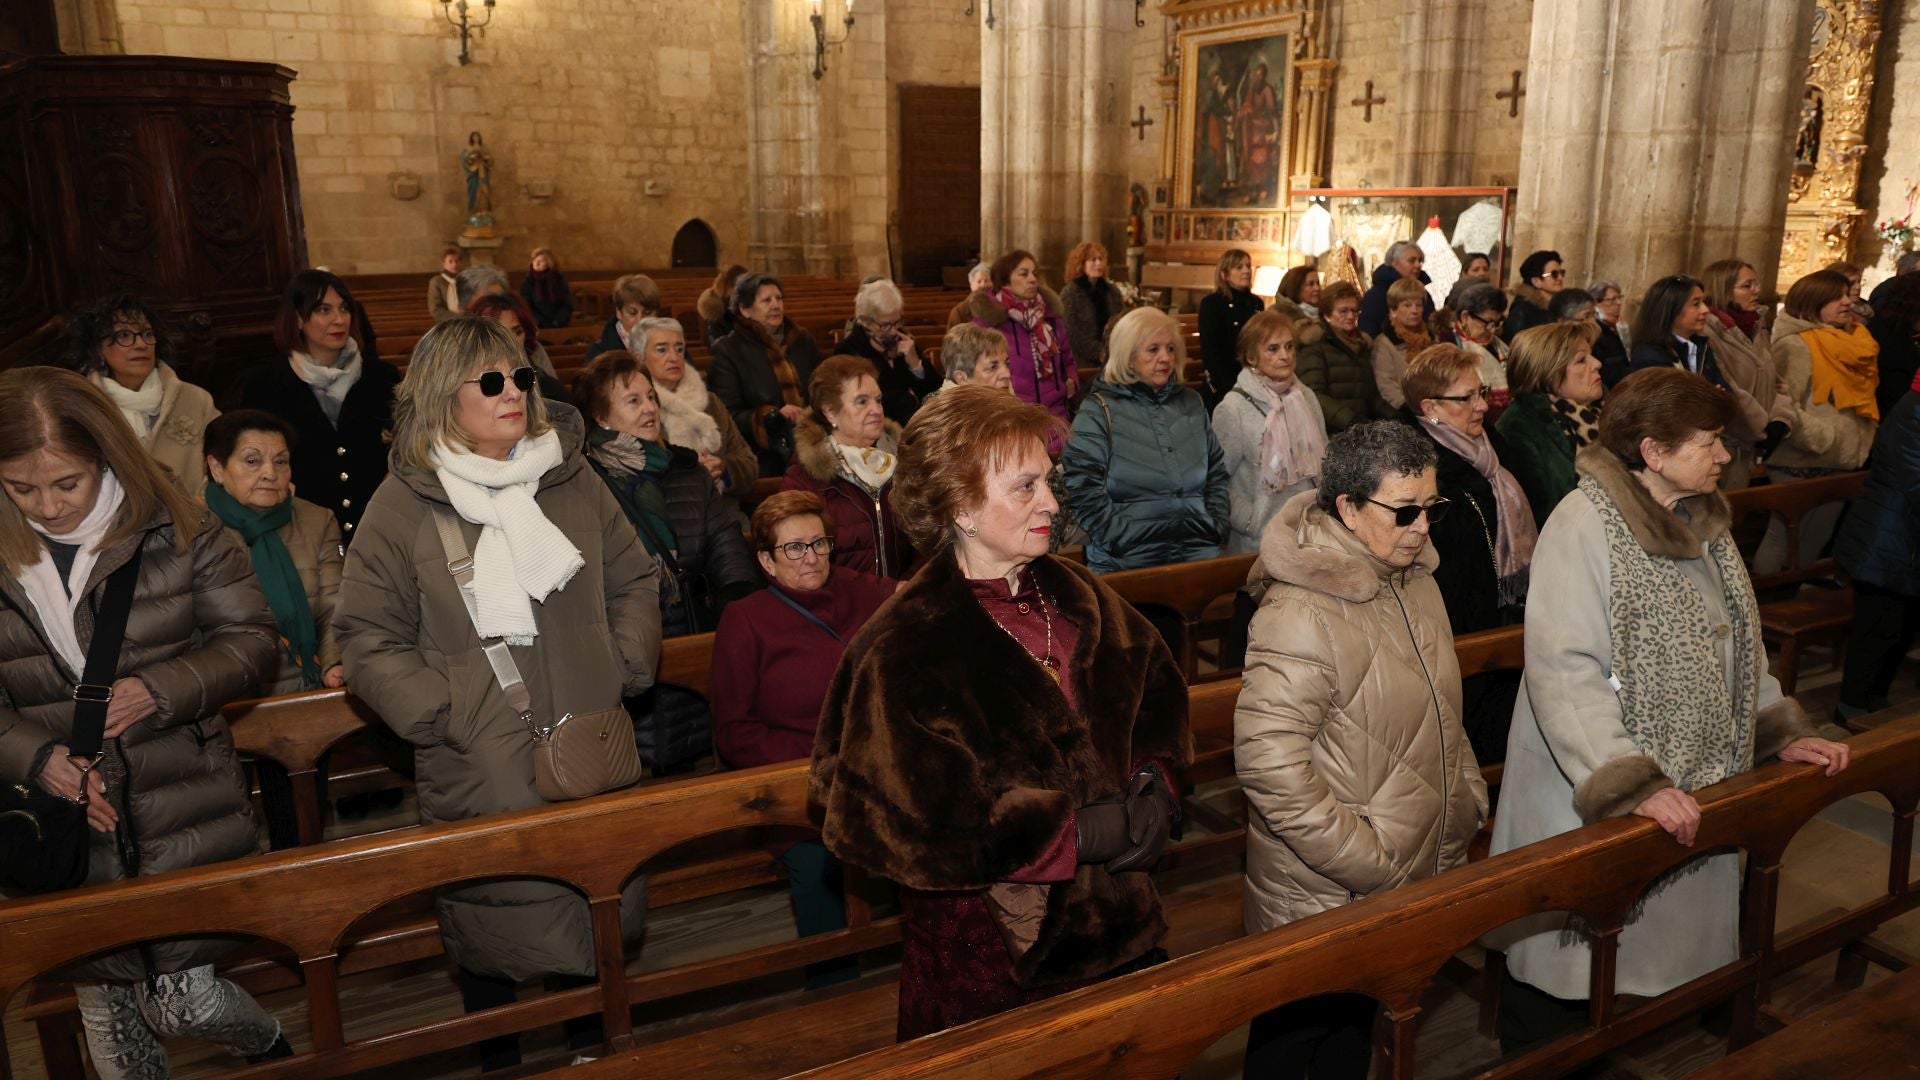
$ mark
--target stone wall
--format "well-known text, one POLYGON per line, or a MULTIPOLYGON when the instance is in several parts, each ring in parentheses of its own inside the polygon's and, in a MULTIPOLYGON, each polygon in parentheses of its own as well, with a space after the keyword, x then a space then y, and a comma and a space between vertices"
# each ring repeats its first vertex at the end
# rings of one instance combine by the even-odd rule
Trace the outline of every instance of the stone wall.
POLYGON ((435 4, 370 0, 204 0, 185 6, 166 0, 118 0, 119 24, 126 51, 276 61, 296 69, 294 129, 311 259, 343 273, 372 273, 431 268, 439 248, 459 232, 464 214, 464 177, 457 160, 468 130, 481 130, 495 158, 494 199, 501 230, 511 237, 498 258, 520 266, 533 245, 552 245, 564 266, 664 265, 675 230, 690 217, 703 217, 718 235, 722 259, 744 254, 747 198, 743 103, 744 40, 736 10, 729 5, 581 0, 500 3, 469 67, 456 64, 457 42, 435 4), (390 195, 391 182, 417 176, 420 195, 410 199, 390 195), (650 181, 664 194, 642 194, 650 181))
MULTIPOLYGON (((1920 182, 1920 88, 1920 0, 1894 0, 1886 5, 1878 56, 1878 72, 1868 124, 1867 149, 1861 172, 1860 204, 1867 212, 1853 247, 1853 259, 1869 266, 1863 278, 1868 288, 1891 273, 1897 250, 1881 241, 1873 232, 1878 221, 1900 218, 1909 212, 1908 187, 1920 182)), ((1920 205, 1914 206, 1914 220, 1920 221, 1920 205)))
POLYGON ((886 112, 888 204, 899 207, 899 178, 900 86, 915 85, 979 87, 980 83, 980 12, 970 19, 964 15, 964 4, 956 5, 946 0, 885 0, 889 30, 886 42, 887 108, 886 112))

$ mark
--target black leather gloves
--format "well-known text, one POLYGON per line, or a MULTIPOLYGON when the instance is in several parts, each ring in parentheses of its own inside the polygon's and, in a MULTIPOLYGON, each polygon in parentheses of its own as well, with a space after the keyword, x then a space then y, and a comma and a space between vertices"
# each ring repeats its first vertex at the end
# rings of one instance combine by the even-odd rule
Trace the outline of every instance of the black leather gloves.
POLYGON ((1766 426, 1762 437, 1756 445, 1756 456, 1761 461, 1768 459, 1790 432, 1790 428, 1784 421, 1772 420, 1766 426))
POLYGON ((1076 811, 1077 860, 1081 863, 1106 863, 1127 853, 1132 846, 1127 805, 1119 802, 1087 804, 1076 811))
POLYGON ((1172 793, 1157 769, 1145 768, 1134 775, 1125 804, 1131 847, 1107 865, 1110 873, 1150 869, 1159 858, 1170 839, 1176 807, 1172 793))

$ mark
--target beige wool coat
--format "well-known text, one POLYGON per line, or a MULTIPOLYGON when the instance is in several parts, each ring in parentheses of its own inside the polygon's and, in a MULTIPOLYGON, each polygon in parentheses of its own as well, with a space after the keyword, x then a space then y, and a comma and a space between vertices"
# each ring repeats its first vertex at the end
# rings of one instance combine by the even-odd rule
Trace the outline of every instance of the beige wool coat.
POLYGON ((1747 487, 1757 458, 1753 444, 1763 435, 1766 424, 1776 420, 1794 426, 1795 409, 1774 359, 1770 334, 1765 327, 1758 328, 1756 338, 1749 339, 1741 329, 1724 325, 1717 316, 1709 316, 1704 332, 1720 373, 1734 390, 1742 421, 1730 427, 1726 443, 1733 460, 1723 469, 1721 489, 1747 487))
MULTIPOLYGON (((157 421, 143 443, 150 457, 161 465, 185 494, 196 499, 202 496, 208 477, 202 446, 205 428, 210 421, 221 414, 209 393, 199 386, 186 382, 166 363, 155 366, 162 383, 162 401, 157 421)), ((111 375, 96 371, 87 377, 97 386, 111 375)))
MULTIPOLYGON (((292 519, 278 531, 299 575, 316 625, 318 666, 322 674, 343 661, 332 623, 344 565, 338 522, 325 507, 294 498, 292 519)), ((262 695, 292 694, 306 689, 302 669, 289 659, 284 648, 277 650, 277 665, 265 680, 262 695)), ((248 547, 238 531, 230 528, 225 531, 244 552, 248 547)))
POLYGON ((1801 334, 1820 325, 1782 313, 1775 322, 1771 346, 1773 358, 1785 391, 1793 406, 1792 432, 1774 453, 1770 463, 1790 468, 1852 470, 1864 465, 1876 433, 1877 423, 1850 410, 1840 410, 1830 402, 1816 403, 1811 400, 1812 360, 1810 350, 1801 334))
MULTIPOLYGON (((136 535, 102 552, 85 586, 89 599, 75 613, 75 631, 83 651, 91 646, 93 618, 109 576, 140 549, 142 561, 116 677, 138 677, 154 698, 154 713, 105 743, 101 770, 121 819, 120 836, 91 832, 89 885, 128 877, 118 841, 136 846, 141 876, 248 856, 259 848, 258 825, 221 707, 257 694, 278 646, 272 618, 247 554, 209 513, 189 524, 193 538, 186 554, 176 550, 177 525, 163 509, 136 535)), ((26 783, 48 744, 65 743, 72 729, 74 679, 51 652, 37 611, 12 574, 0 574, 0 783, 26 783)), ((210 961, 229 946, 198 940, 155 942, 148 951, 157 970, 170 973, 210 961)), ((126 982, 141 978, 145 964, 129 949, 68 970, 72 978, 126 982)))
POLYGON ((1465 864, 1470 842, 1487 816, 1488 796, 1461 721, 1461 679, 1448 616, 1432 572, 1439 558, 1429 544, 1412 567, 1396 571, 1373 556, 1343 524, 1316 506, 1316 491, 1295 495, 1267 526, 1254 576, 1271 580, 1251 625, 1243 684, 1235 715, 1235 767, 1250 805, 1244 916, 1248 933, 1269 929, 1465 864))
MULTIPOLYGON (((423 823, 453 821, 546 805, 533 787, 533 739, 503 696, 452 576, 434 523, 433 509, 451 507, 437 474, 396 458, 363 516, 347 559, 333 619, 351 687, 394 732, 415 746, 418 800, 423 823)), ((549 723, 569 713, 614 708, 653 685, 660 647, 659 571, 603 481, 585 462, 581 414, 565 404, 548 403, 565 452, 562 462, 542 476, 536 498, 539 508, 581 553, 585 564, 564 587, 533 606, 539 633, 532 645, 511 649, 536 715, 549 723)), ((437 900, 442 931, 450 959, 472 973, 522 980, 545 974, 593 974, 589 910, 575 891, 555 884, 518 879, 462 888, 437 900)), ((622 925, 630 940, 638 935, 645 906, 644 881, 636 876, 622 904, 622 925)), ((475 550, 480 527, 461 521, 469 551, 475 550)))

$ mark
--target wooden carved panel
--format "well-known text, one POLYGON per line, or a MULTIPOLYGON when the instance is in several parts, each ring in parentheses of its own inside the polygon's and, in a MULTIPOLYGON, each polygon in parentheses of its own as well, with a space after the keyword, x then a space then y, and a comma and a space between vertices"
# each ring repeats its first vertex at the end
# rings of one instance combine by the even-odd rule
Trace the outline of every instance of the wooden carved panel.
POLYGON ((1788 200, 1786 229, 1778 278, 1780 289, 1850 252, 1857 227, 1865 212, 1857 204, 1860 167, 1867 148, 1866 131, 1874 84, 1875 57, 1881 32, 1881 0, 1816 0, 1812 46, 1800 122, 1794 148, 1795 163, 1788 200))

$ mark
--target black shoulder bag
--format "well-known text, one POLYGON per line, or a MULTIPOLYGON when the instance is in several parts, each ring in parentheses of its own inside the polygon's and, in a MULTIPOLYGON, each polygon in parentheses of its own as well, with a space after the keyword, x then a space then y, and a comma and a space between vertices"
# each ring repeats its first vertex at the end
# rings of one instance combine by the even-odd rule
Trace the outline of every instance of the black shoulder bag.
POLYGON ((90 832, 87 816, 88 791, 85 777, 100 760, 107 709, 141 563, 141 553, 137 546, 129 561, 108 577, 80 682, 73 688, 74 718, 67 744, 70 757, 85 759, 80 799, 74 803, 47 792, 32 780, 0 784, 0 888, 17 893, 46 893, 83 885, 88 872, 90 832))

